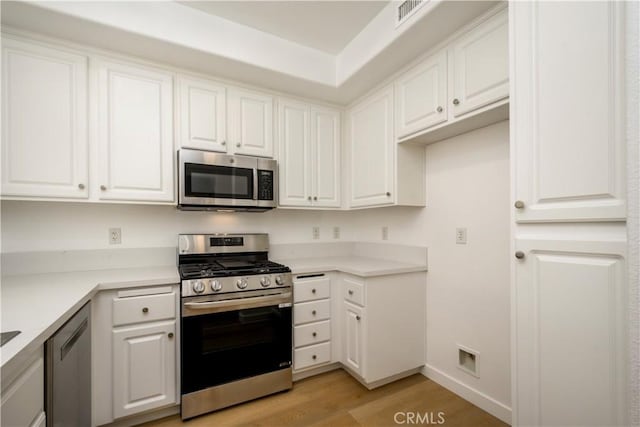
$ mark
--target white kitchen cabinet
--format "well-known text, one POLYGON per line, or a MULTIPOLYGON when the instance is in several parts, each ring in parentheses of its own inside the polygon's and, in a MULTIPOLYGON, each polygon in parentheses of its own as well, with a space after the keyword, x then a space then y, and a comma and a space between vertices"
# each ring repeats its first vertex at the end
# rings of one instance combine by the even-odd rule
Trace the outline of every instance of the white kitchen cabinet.
POLYGON ((18 372, 7 376, 3 371, 3 380, 1 397, 0 424, 7 427, 43 427, 47 424, 44 409, 44 360, 42 347, 31 356, 23 369, 18 372))
POLYGON ((165 408, 179 403, 179 368, 178 364, 179 346, 179 285, 167 285, 105 291, 99 292, 93 300, 92 339, 92 416, 94 425, 109 424, 123 417, 133 416, 154 409, 165 408))
POLYGON ((2 44, 2 196, 86 199, 89 194, 88 163, 87 104, 87 57, 65 49, 3 35, 2 44))
POLYGON ((369 388, 377 387, 400 375, 412 373, 424 366, 425 354, 426 315, 424 302, 426 297, 426 275, 422 273, 403 274, 362 278, 346 274, 341 274, 341 282, 343 305, 341 317, 342 345, 342 364, 369 388))
POLYGON ((396 138, 401 139, 413 133, 447 121, 447 52, 443 50, 407 72, 395 81, 396 138))
POLYGON ((180 147, 222 152, 226 153, 228 148, 226 140, 226 110, 227 106, 226 97, 226 87, 215 82, 183 76, 179 76, 178 81, 179 115, 178 113, 180 147))
POLYGON ((462 36, 454 42, 450 49, 450 86, 451 112, 453 117, 458 117, 507 97, 509 93, 508 22, 508 14, 506 8, 462 36))
POLYGON ((316 207, 341 207, 340 186, 340 113, 335 110, 281 98, 278 102, 280 180, 279 193, 279 203, 283 206, 316 207))
POLYGON ((97 76, 97 99, 98 119, 97 128, 98 150, 97 162, 98 170, 98 197, 102 200, 111 200, 159 202, 170 202, 174 200, 174 186, 173 111, 173 76, 162 70, 98 58, 93 66, 97 76))
POLYGON ((349 207, 354 208, 398 205, 411 206, 424 206, 426 197, 425 182, 425 152, 423 146, 396 143, 394 136, 394 107, 393 86, 389 85, 375 92, 351 107, 347 114, 349 119, 348 130, 350 183, 349 194, 349 207))
POLYGON ((625 362, 626 334, 625 319, 627 308, 626 287, 625 244, 620 242, 556 241, 541 239, 537 240, 516 240, 516 249, 522 252, 523 258, 516 261, 516 285, 513 289, 515 301, 515 365, 517 407, 514 425, 628 425, 625 418, 626 387, 625 362))
POLYGON ((176 340, 175 336, 176 320, 157 323, 137 325, 130 327, 119 328, 113 331, 113 371, 114 405, 113 409, 114 417, 118 418, 138 413, 146 410, 161 407, 176 402, 176 340))
POLYGON ((512 23, 514 91, 512 103, 513 159, 515 163, 515 199, 520 202, 515 214, 517 222, 622 220, 626 214, 624 104, 623 48, 622 47, 624 2, 543 2, 516 4, 511 15, 512 23))
POLYGON ((232 144, 231 150, 236 154, 266 157, 273 157, 273 96, 259 92, 237 88, 229 88, 227 92, 228 136, 228 144, 232 144))

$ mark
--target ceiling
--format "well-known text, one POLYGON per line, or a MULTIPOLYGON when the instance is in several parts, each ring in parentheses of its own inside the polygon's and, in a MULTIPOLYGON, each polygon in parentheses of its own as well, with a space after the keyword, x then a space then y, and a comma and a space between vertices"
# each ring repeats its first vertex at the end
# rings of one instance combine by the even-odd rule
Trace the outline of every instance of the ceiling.
POLYGON ((328 0, 276 1, 190 1, 181 0, 179 3, 228 20, 266 32, 290 41, 332 54, 337 54, 385 7, 389 0, 365 1, 332 1, 328 0))

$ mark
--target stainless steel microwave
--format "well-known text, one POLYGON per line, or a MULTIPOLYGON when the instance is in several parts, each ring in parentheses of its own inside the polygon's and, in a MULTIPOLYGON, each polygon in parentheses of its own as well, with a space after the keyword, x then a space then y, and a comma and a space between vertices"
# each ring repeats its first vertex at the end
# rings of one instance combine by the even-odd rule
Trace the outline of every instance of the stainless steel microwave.
POLYGON ((264 211, 275 208, 277 203, 277 164, 275 160, 246 156, 228 155, 200 150, 182 149, 178 151, 178 208, 186 210, 247 211, 264 211))

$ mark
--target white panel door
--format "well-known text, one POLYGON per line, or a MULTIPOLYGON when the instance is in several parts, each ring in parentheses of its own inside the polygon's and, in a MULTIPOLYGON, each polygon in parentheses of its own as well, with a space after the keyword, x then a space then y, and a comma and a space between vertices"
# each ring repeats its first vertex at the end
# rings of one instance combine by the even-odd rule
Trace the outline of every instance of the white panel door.
POLYGON ((511 117, 513 157, 515 161, 515 197, 520 207, 516 213, 516 221, 591 221, 624 219, 626 214, 625 197, 625 162, 623 93, 622 54, 623 12, 624 2, 516 2, 512 8, 513 73, 514 83, 511 117))
POLYGON ((181 76, 178 80, 179 100, 180 147, 223 152, 227 152, 226 135, 226 88, 214 82, 189 78, 181 76))
POLYGON ((161 201, 170 202, 174 200, 173 145, 173 126, 172 75, 159 70, 104 60, 98 60, 96 64, 98 82, 98 133, 99 198, 105 200, 161 201))
POLYGON ((7 196, 87 198, 88 194, 87 78, 87 57, 32 42, 28 42, 3 36, 2 45, 2 182, 1 195, 7 196))
POLYGON ((399 139, 443 122, 447 121, 447 55, 445 50, 428 59, 399 78, 395 84, 396 128, 396 137, 399 139))
POLYGON ((174 403, 176 399, 176 355, 175 320, 167 322, 117 329, 113 333, 113 407, 114 419, 174 403))
POLYGON ((228 130, 230 149, 237 154, 252 155, 266 157, 273 157, 273 97, 265 94, 236 88, 228 90, 228 130))
POLYGON ((313 205, 320 207, 340 207, 341 201, 340 185, 341 181, 340 131, 340 112, 333 110, 311 107, 311 155, 312 189, 313 205))
POLYGON ((626 269, 624 259, 625 243, 571 241, 516 240, 516 247, 525 257, 516 261, 516 281, 513 289, 516 315, 515 324, 515 366, 516 384, 514 395, 517 406, 513 425, 559 425, 602 426, 625 425, 626 353, 625 348, 626 334, 624 325, 627 306, 625 291, 626 269))
POLYGON ((395 143, 393 135, 393 86, 388 86, 352 108, 349 114, 350 120, 350 132, 351 156, 350 160, 351 180, 351 207, 391 205, 394 200, 392 192, 394 188, 395 160, 395 143))
POLYGON ((450 95, 452 104, 451 109, 453 116, 457 117, 509 96, 508 17, 507 10, 504 10, 464 35, 454 43, 451 48, 450 77, 452 88, 450 95))
POLYGON ((364 366, 363 362, 364 352, 364 309, 346 302, 343 302, 343 363, 349 368, 364 378, 364 366))
POLYGON ((279 128, 278 134, 279 138, 279 204, 285 206, 311 206, 311 174, 309 166, 310 158, 310 147, 309 112, 308 105, 294 101, 281 99, 278 106, 279 128))

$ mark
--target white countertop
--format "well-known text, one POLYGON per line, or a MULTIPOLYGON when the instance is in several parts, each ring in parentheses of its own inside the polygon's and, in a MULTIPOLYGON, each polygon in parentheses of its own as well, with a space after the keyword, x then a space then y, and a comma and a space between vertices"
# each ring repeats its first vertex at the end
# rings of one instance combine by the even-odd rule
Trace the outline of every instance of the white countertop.
POLYGON ((1 327, 3 332, 18 330, 22 332, 0 348, 0 365, 3 370, 20 364, 20 355, 27 355, 38 348, 80 308, 100 290, 149 286, 163 284, 176 284, 180 282, 176 266, 156 267, 116 269, 75 272, 6 276, 2 277, 0 288, 1 327))
POLYGON ((286 265, 291 268, 293 274, 301 274, 332 271, 338 271, 363 277, 368 277, 426 271, 427 271, 427 264, 416 264, 373 258, 354 256, 340 256, 338 257, 319 257, 295 259, 281 259, 275 261, 286 265))

